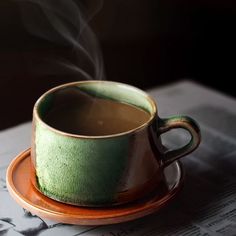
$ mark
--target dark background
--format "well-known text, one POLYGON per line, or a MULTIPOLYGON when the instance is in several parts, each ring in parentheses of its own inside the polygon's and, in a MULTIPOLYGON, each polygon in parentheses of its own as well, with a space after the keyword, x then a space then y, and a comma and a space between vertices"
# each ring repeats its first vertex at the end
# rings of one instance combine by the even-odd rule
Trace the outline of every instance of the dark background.
MULTIPOLYGON (((91 20, 90 25, 98 37, 103 54, 107 80, 119 81, 131 84, 144 89, 169 83, 182 79, 191 79, 236 97, 233 84, 236 73, 235 66, 236 39, 235 35, 236 17, 236 8, 233 1, 194 0, 190 1, 184 0, 180 1, 168 0, 111 0, 105 0, 102 8, 91 20)), ((6 128, 21 122, 31 119, 32 108, 35 101, 43 92, 56 85, 79 79, 74 73, 46 70, 50 65, 45 66, 42 61, 46 58, 66 58, 73 59, 70 49, 55 43, 34 36, 27 32, 21 20, 19 6, 15 1, 3 0, 0 4, 0 104, 1 108, 0 129, 6 128)), ((91 2, 89 7, 93 7, 91 2)))

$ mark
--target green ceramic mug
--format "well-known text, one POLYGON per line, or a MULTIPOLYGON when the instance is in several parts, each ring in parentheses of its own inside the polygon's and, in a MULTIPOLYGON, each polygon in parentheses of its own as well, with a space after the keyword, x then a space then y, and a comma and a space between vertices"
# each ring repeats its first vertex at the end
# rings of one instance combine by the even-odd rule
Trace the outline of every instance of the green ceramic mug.
MULTIPOLYGON (((32 161, 32 182, 39 191, 50 198, 67 203, 82 206, 110 206, 136 200, 156 189, 162 178, 164 168, 181 157, 188 154, 198 147, 200 140, 200 129, 194 120, 185 116, 179 116, 163 119, 158 117, 155 101, 145 92, 132 86, 115 82, 103 81, 81 81, 58 86, 48 91, 39 98, 34 107, 33 114, 33 129, 31 153, 32 161), (78 106, 78 112, 84 105, 84 96, 118 103, 127 104, 148 114, 148 120, 128 130, 111 134, 98 135, 95 133, 90 135, 76 134, 62 130, 56 126, 54 127, 48 123, 46 118, 52 110, 63 108, 63 113, 66 114, 71 104, 78 106), (184 128, 191 134, 191 140, 184 146, 176 150, 168 150, 161 144, 161 134, 176 128, 184 128)), ((58 118, 63 123, 73 124, 73 118, 64 122, 62 115, 58 118)), ((133 120, 139 117, 132 117, 133 120)))

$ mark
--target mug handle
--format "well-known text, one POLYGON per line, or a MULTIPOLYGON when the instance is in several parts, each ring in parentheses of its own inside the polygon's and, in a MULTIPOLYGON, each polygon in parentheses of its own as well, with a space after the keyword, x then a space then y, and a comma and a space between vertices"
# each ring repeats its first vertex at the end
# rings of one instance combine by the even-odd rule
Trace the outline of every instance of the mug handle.
POLYGON ((191 118, 187 116, 173 116, 175 117, 165 118, 159 118, 159 125, 158 132, 160 135, 172 129, 181 128, 185 129, 186 130, 190 133, 191 137, 190 141, 185 145, 184 146, 177 149, 168 151, 168 150, 164 153, 164 157, 162 161, 162 167, 165 167, 169 165, 173 162, 186 155, 190 153, 196 149, 199 146, 201 139, 200 129, 197 123, 191 118))

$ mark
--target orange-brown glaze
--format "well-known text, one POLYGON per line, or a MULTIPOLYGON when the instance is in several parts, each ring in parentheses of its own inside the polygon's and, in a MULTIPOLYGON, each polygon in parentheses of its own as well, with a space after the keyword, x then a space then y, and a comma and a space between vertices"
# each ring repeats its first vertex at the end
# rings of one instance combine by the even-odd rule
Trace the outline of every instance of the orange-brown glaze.
POLYGON ((167 204, 170 200, 174 198, 181 188, 183 181, 183 177, 182 170, 178 163, 176 163, 177 176, 179 176, 173 186, 166 186, 163 182, 153 194, 141 200, 131 203, 118 206, 114 206, 109 208, 92 208, 80 207, 61 203, 53 200, 45 196, 35 189, 30 180, 31 170, 30 148, 17 156, 8 167, 7 176, 7 186, 11 195, 17 202, 21 206, 31 212, 41 217, 64 223, 84 225, 99 225, 119 223, 136 219, 155 212, 167 204))

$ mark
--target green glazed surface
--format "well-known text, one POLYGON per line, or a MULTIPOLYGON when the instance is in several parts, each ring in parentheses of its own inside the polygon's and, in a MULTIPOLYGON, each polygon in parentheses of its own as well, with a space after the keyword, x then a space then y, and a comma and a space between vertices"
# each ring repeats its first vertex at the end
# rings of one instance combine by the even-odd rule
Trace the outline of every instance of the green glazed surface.
POLYGON ((146 97, 145 99, 144 93, 137 89, 136 88, 134 89, 123 84, 119 84, 115 86, 112 86, 109 82, 107 83, 103 83, 99 84, 95 83, 87 84, 82 84, 77 88, 80 89, 80 90, 97 97, 104 98, 117 101, 122 102, 133 105, 147 111, 151 113, 152 109, 153 109, 151 104, 150 103, 146 97))
POLYGON ((96 140, 97 139, 79 139, 72 137, 65 136, 55 133, 47 128, 39 122, 37 122, 36 127, 35 145, 36 147, 36 172, 39 189, 45 194, 50 197, 64 202, 84 204, 102 204, 112 202, 115 196, 116 192, 126 164, 126 159, 128 155, 128 146, 129 140, 125 136, 113 138, 96 140))

